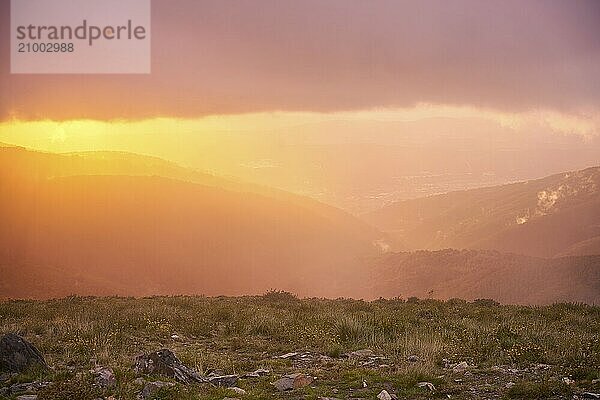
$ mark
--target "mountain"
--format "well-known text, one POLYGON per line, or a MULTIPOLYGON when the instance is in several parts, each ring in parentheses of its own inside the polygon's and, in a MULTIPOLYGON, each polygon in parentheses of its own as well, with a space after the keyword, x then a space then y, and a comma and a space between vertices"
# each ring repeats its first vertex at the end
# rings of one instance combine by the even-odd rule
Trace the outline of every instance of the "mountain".
POLYGON ((29 184, 34 180, 73 176, 106 175, 149 176, 158 176, 180 180, 242 193, 253 193, 293 204, 302 207, 344 226, 348 231, 366 232, 382 241, 386 238, 375 228, 339 209, 307 197, 268 187, 244 182, 232 177, 223 177, 183 167, 175 163, 155 157, 125 152, 104 151, 71 153, 52 153, 31 151, 21 147, 0 143, 0 166, 6 166, 0 173, 1 182, 16 187, 29 184))
POLYGON ((600 166, 578 171, 563 173, 535 180, 485 188, 461 191, 393 203, 377 211, 364 215, 366 221, 389 233, 394 239, 394 249, 399 250, 459 248, 496 250, 540 257, 553 257, 563 255, 573 255, 600 254, 600 166))
POLYGON ((25 297, 53 297, 71 294, 104 294, 138 295, 191 293, 208 295, 259 293, 270 288, 279 288, 305 295, 337 296, 354 294, 364 278, 363 259, 377 254, 376 242, 382 238, 379 232, 348 214, 310 199, 216 177, 183 168, 159 159, 122 153, 55 154, 35 152, 16 147, 2 147, 0 151, 0 198, 3 206, 0 210, 0 270, 12 279, 0 284, 0 296, 25 297))
POLYGON ((567 257, 548 259, 501 253, 493 251, 459 250, 439 250, 395 253, 383 256, 373 269, 373 292, 383 297, 410 297, 446 299, 455 298, 470 300, 488 298, 504 303, 529 304, 548 304, 556 302, 580 302, 600 304, 600 256, 567 257))

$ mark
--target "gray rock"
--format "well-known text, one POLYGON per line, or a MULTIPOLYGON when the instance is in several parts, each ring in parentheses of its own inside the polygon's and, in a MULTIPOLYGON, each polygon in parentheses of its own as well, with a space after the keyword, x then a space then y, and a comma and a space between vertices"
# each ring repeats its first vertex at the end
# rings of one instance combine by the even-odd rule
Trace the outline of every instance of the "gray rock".
POLYGON ((37 400, 38 396, 36 395, 21 395, 16 398, 16 400, 37 400))
POLYGON ((5 372, 14 372, 21 373, 34 366, 44 368, 48 367, 41 353, 29 342, 23 338, 13 333, 10 333, 3 336, 0 340, 0 371, 5 372))
POLYGON ((208 377, 208 381, 212 384, 218 386, 226 387, 230 387, 235 386, 240 376, 236 375, 217 375, 215 376, 210 376, 208 377))
POLYGON ((138 385, 143 385, 147 382, 146 381, 144 378, 138 377, 140 378, 136 378, 133 382, 138 385))
POLYGON ((295 352, 291 352, 279 356, 278 358, 285 359, 292 358, 296 357, 299 353, 295 352))
POLYGON ((409 362, 417 362, 419 361, 419 357, 415 355, 412 355, 407 358, 408 363, 409 362))
POLYGON ((363 349, 355 351, 349 353, 348 356, 350 357, 361 358, 365 358, 373 356, 373 351, 369 349, 363 349))
POLYGON ((294 374, 286 375, 272 384, 280 391, 285 391, 300 388, 308 385, 312 383, 314 379, 313 377, 306 375, 302 373, 298 373, 294 374))
POLYGON ((271 372, 267 369, 260 368, 252 372, 243 374, 241 377, 242 378, 256 378, 267 375, 271 372))
POLYGON ((95 383, 102 388, 110 388, 115 387, 117 382, 114 373, 110 368, 100 366, 95 368, 90 371, 95 377, 95 383))
POLYGON ((9 396, 21 393, 30 392, 36 392, 50 385, 52 382, 34 381, 35 382, 18 383, 14 384, 9 387, 7 387, 0 389, 0 395, 9 396))
POLYGON ((150 382, 146 383, 139 396, 142 399, 146 399, 150 398, 150 397, 161 389, 167 387, 173 387, 174 383, 169 382, 155 381, 154 382, 150 382))
POLYGON ((394 394, 390 394, 387 390, 382 390, 377 396, 378 399, 381 400, 397 400, 397 398, 394 394))
POLYGON ((583 394, 582 392, 582 397, 586 399, 600 399, 600 394, 589 392, 584 392, 583 394))
POLYGON ((173 352, 167 349, 163 349, 147 354, 143 354, 136 357, 134 369, 136 373, 160 375, 173 378, 183 383, 200 382, 207 382, 208 380, 190 368, 186 366, 177 358, 173 352))
POLYGON ((435 387, 432 383, 428 382, 420 382, 416 385, 421 388, 426 388, 430 390, 431 391, 435 391, 435 387))
POLYGON ((453 367, 453 372, 458 373, 464 372, 468 367, 468 366, 467 362, 464 361, 457 364, 453 367))
POLYGON ((228 390, 230 390, 234 392, 239 395, 246 395, 247 393, 244 389, 237 387, 233 386, 235 387, 228 387, 228 390))
POLYGON ((571 385, 575 383, 575 381, 569 377, 563 377, 562 381, 567 385, 571 385))

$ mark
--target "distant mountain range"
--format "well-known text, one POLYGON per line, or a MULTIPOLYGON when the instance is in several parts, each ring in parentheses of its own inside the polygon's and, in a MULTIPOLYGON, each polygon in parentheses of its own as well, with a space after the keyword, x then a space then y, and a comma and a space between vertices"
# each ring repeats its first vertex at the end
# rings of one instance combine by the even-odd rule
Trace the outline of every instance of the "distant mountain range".
POLYGON ((381 297, 492 298, 502 302, 539 304, 560 301, 600 302, 600 167, 525 182, 456 192, 394 203, 359 219, 339 209, 299 195, 188 169, 158 158, 120 152, 95 152, 60 154, 31 151, 18 146, 0 146, 0 298, 44 298, 71 295, 122 295, 185 294, 232 295, 260 293, 272 288, 291 291, 303 296, 374 298, 381 297), (440 250, 450 248, 471 250, 440 250))
POLYGON ((364 215, 364 219, 393 237, 395 250, 404 250, 458 248, 495 250, 539 257, 554 257, 566 255, 583 255, 600 254, 600 167, 594 167, 579 171, 557 174, 542 179, 491 187, 461 191, 393 203, 377 211, 364 215))

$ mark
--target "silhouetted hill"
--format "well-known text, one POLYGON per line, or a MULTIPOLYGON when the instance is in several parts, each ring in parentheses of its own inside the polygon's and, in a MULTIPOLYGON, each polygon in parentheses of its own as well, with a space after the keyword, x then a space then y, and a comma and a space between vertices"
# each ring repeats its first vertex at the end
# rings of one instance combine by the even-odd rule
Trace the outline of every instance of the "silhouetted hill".
POLYGON ((394 203, 382 209, 364 216, 367 221, 392 234, 396 242, 395 248, 399 250, 457 248, 490 249, 542 257, 552 257, 561 254, 600 254, 600 242, 592 239, 600 237, 600 167, 595 167, 579 171, 559 174, 541 179, 499 186, 462 191, 394 203))
POLYGON ((303 294, 337 296, 349 294, 363 278, 362 258, 376 253, 373 242, 380 238, 378 232, 344 212, 306 198, 258 188, 253 193, 244 185, 236 186, 234 182, 184 169, 162 160, 119 153, 61 155, 34 152, 19 148, 1 148, 0 153, 0 197, 2 201, 0 233, 0 265, 3 270, 11 269, 15 280, 3 287, 3 296, 26 297, 48 297, 72 294, 123 294, 134 295, 190 293, 207 294, 230 294, 259 293, 273 287, 282 288, 303 294), (149 175, 175 175, 186 181, 149 175))
POLYGON ((546 259, 488 251, 464 250, 440 250, 396 253, 383 256, 374 269, 374 292, 383 297, 410 297, 446 299, 455 298, 470 300, 482 298, 491 298, 503 303, 530 304, 549 304, 555 302, 571 302, 600 303, 600 256, 587 256, 546 259))

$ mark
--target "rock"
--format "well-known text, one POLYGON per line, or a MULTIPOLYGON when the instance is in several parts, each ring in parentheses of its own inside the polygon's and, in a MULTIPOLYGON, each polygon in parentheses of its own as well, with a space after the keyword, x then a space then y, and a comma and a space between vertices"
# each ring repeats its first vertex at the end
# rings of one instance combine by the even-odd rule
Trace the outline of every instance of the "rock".
POLYGON ((377 396, 378 399, 381 400, 390 400, 394 399, 392 397, 387 390, 382 390, 377 396))
POLYGON ((90 371, 95 377, 95 383, 102 388, 111 388, 116 386, 117 381, 112 369, 105 367, 100 366, 95 368, 90 371))
POLYGON ((508 389, 513 388, 511 387, 515 386, 515 383, 513 382, 508 382, 507 384, 506 382, 505 388, 508 389))
POLYGON ((150 382, 146 383, 139 396, 143 399, 147 399, 164 387, 170 387, 174 386, 174 383, 169 382, 155 381, 154 382, 150 382))
POLYGON ((5 372, 12 372, 21 373, 34 366, 46 368, 47 365, 41 353, 29 342, 23 338, 13 333, 10 333, 3 336, 0 340, 0 371, 5 372))
POLYGON ((568 377, 565 377, 561 380, 567 385, 571 385, 575 383, 575 381, 568 377))
POLYGON ((17 396, 16 400, 37 400, 38 396, 36 395, 20 395, 22 396, 17 396))
POLYGON ((6 396, 10 396, 16 394, 27 392, 36 392, 40 390, 49 386, 52 382, 34 381, 35 382, 16 383, 8 387, 0 389, 0 395, 6 396))
POLYGON ((292 358, 298 355, 298 353, 296 352, 291 352, 279 356, 278 358, 285 359, 292 358))
POLYGON ((589 392, 584 392, 583 394, 582 392, 582 397, 588 399, 600 399, 600 394, 589 392))
POLYGON ((348 355, 349 357, 360 358, 365 358, 373 356, 373 351, 369 349, 363 349, 355 351, 349 353, 348 355))
POLYGON ((593 384, 600 383, 600 379, 594 379, 590 382, 593 384))
POLYGON ((232 390, 233 391, 237 394, 242 396, 247 394, 247 392, 243 389, 238 387, 232 386, 234 387, 229 387, 228 390, 232 390))
POLYGON ((134 369, 136 373, 151 375, 160 375, 173 378, 183 383, 200 382, 207 382, 207 379, 203 377, 195 371, 185 365, 177 358, 173 352, 167 349, 163 349, 147 354, 143 354, 136 357, 134 369))
POLYGON ((415 355, 412 355, 407 358, 408 363, 409 362, 417 362, 419 361, 419 357, 415 355))
POLYGON ((253 372, 242 375, 241 378, 258 378, 258 377, 267 375, 271 372, 267 369, 259 368, 253 372))
POLYGON ((207 372, 208 375, 207 376, 208 378, 213 377, 225 375, 227 374, 222 370, 218 369, 208 369, 207 372))
POLYGON ((435 387, 432 383, 428 382, 420 382, 416 385, 420 388, 426 388, 430 390, 431 391, 435 391, 435 387))
POLYGON ((218 386, 226 387, 230 387, 235 386, 240 376, 236 375, 213 375, 215 376, 210 376, 208 377, 208 381, 212 384, 218 386))
POLYGON ((468 367, 468 366, 467 362, 464 361, 457 364, 453 367, 453 372, 458 373, 464 372, 468 367))
POLYGON ((301 373, 297 373, 295 374, 285 375, 285 376, 273 383, 273 384, 279 391, 283 391, 295 389, 303 387, 308 385, 313 382, 314 378, 301 373))

